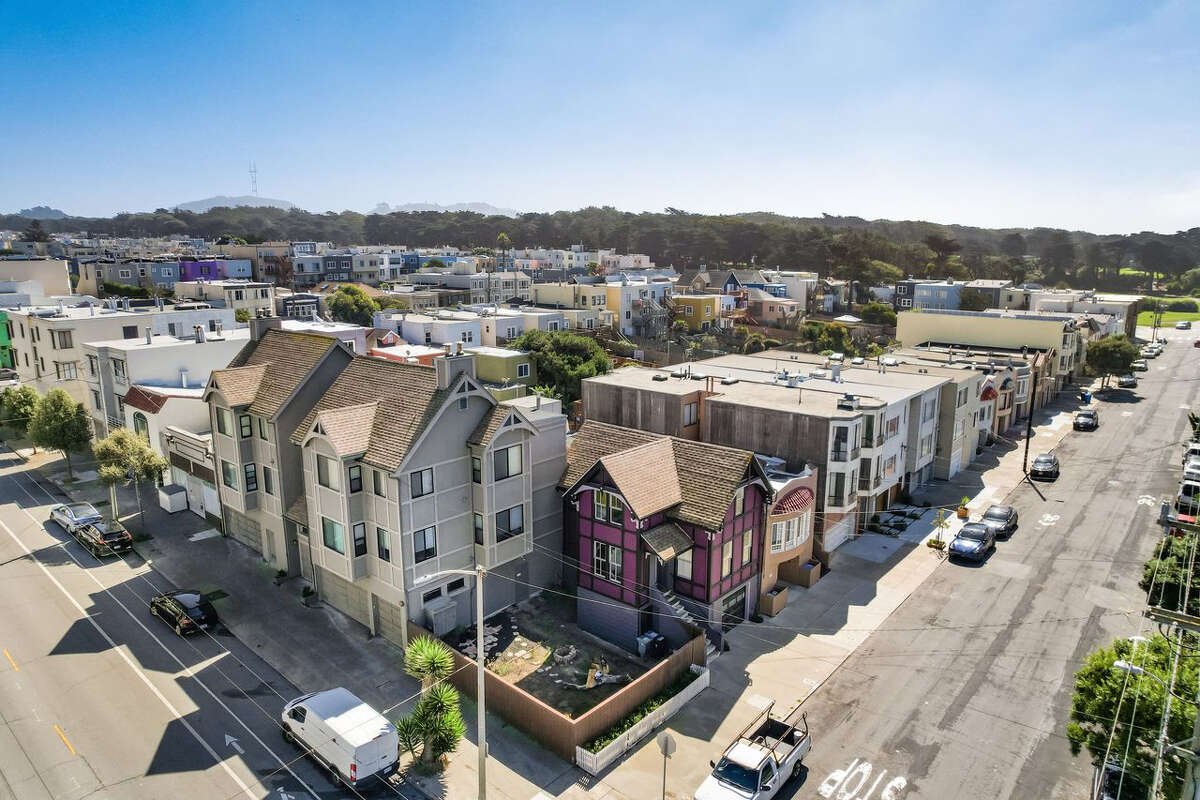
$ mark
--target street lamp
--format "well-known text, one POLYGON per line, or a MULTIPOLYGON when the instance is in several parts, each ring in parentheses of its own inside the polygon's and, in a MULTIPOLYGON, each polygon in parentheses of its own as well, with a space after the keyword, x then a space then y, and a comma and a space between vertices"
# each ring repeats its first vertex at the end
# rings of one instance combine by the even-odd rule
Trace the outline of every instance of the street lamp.
POLYGON ((477 686, 478 771, 478 800, 486 800, 486 772, 487 750, 485 734, 485 669, 483 581, 485 569, 481 566, 477 566, 475 570, 449 569, 440 571, 428 576, 426 581, 445 575, 476 576, 476 625, 477 629, 476 644, 477 686))

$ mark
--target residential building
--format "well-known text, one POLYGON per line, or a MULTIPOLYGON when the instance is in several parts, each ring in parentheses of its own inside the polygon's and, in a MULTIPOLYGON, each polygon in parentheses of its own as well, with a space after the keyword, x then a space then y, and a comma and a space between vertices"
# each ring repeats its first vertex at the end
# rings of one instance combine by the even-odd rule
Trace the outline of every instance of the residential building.
POLYGON ((475 357, 476 375, 479 380, 484 382, 493 393, 515 386, 532 387, 537 385, 537 368, 528 352, 484 345, 467 348, 466 351, 475 357))
POLYGON ((7 368, 14 368, 14 358, 12 344, 12 324, 9 320, 6 312, 0 310, 0 367, 7 368))
POLYGON ((42 287, 45 294, 51 296, 72 294, 67 261, 62 259, 40 258, 31 258, 16 256, 0 256, 0 281, 37 281, 42 287))
POLYGON ((671 616, 689 625, 698 622, 716 642, 723 631, 744 620, 757 607, 765 504, 772 496, 763 469, 750 451, 639 431, 588 420, 573 437, 561 483, 566 511, 565 547, 569 563, 579 563, 567 575, 576 592, 576 617, 580 627, 628 650, 637 651, 637 638, 648 630, 660 632, 676 647, 688 639, 687 628, 670 622, 671 616))
POLYGON ((327 321, 317 318, 304 318, 294 319, 282 318, 279 325, 281 330, 293 332, 304 332, 327 336, 347 343, 355 354, 366 355, 369 349, 367 339, 372 329, 349 323, 327 321))
POLYGON ((175 291, 177 297, 203 300, 234 311, 245 311, 250 317, 260 312, 275 313, 274 285, 241 279, 213 280, 199 280, 176 284, 175 291))
POLYGON ((123 396, 121 406, 125 415, 120 425, 128 428, 140 436, 159 455, 169 460, 169 451, 164 447, 166 436, 170 435, 170 428, 200 434, 207 432, 209 418, 207 404, 203 401, 204 385, 178 386, 142 386, 134 384, 128 387, 123 396))
POLYGON ((605 285, 568 282, 555 282, 553 283, 532 283, 531 288, 531 300, 535 305, 547 307, 602 310, 607 308, 608 291, 605 285))
MULTIPOLYGON (((726 376, 718 379, 716 371, 661 370, 639 367, 625 367, 581 382, 585 419, 746 450, 784 460, 782 469, 798 475, 811 468, 817 475, 816 555, 828 566, 830 554, 853 534, 859 501, 859 468, 866 416, 885 418, 886 403, 842 392, 809 390, 795 374, 778 383, 763 383, 726 376)), ((899 448, 900 420, 871 430, 888 432, 878 445, 899 448)), ((903 471, 903 461, 898 458, 891 466, 895 474, 903 471)), ((874 448, 877 437, 867 437, 874 448)))
POLYGON ((987 308, 1003 308, 1008 294, 1012 293, 1013 288, 1013 281, 1006 279, 975 279, 964 284, 964 288, 970 289, 982 295, 987 303, 987 308))
POLYGON ((630 279, 625 275, 612 276, 604 283, 607 293, 606 307, 614 313, 614 324, 622 334, 649 337, 656 337, 666 332, 670 320, 666 306, 673 293, 673 282, 669 280, 630 279))
MULTIPOLYGON (((191 330, 192 338, 147 333, 141 337, 87 342, 81 346, 85 363, 81 375, 87 389, 88 397, 84 404, 92 419, 95 435, 101 437, 126 424, 126 396, 134 387, 187 390, 198 401, 212 371, 226 367, 249 340, 249 331, 243 328, 210 332, 201 328, 191 330)), ((157 433, 151 435, 152 441, 157 439, 157 433)), ((174 420, 166 424, 182 424, 174 420)), ((201 418, 208 419, 205 410, 201 418)))
MULTIPOLYGON (((768 284, 775 284, 784 286, 785 297, 800 303, 801 308, 807 311, 815 294, 818 278, 818 273, 805 271, 783 270, 760 270, 768 284)), ((776 292, 768 292, 776 296, 776 292)))
POLYGON ((64 388, 76 401, 92 408, 93 400, 84 379, 88 364, 82 352, 84 342, 105 342, 117 339, 140 339, 146 335, 146 327, 155 335, 177 337, 193 335, 197 324, 208 334, 235 329, 234 313, 230 310, 199 306, 152 306, 142 310, 122 310, 115 300, 106 305, 86 304, 76 307, 64 306, 8 309, 7 313, 13 330, 12 340, 14 365, 22 382, 32 386, 43 394, 53 388, 64 388))
POLYGON ((763 609, 770 601, 771 593, 783 583, 798 585, 810 585, 806 577, 814 546, 813 534, 817 487, 817 477, 814 470, 807 468, 796 474, 783 471, 778 459, 760 457, 774 498, 766 507, 759 597, 757 601, 759 613, 766 613, 763 609))
POLYGON ((474 377, 474 358, 459 349, 428 367, 355 356, 289 437, 292 444, 302 448, 305 498, 289 516, 299 522, 303 571, 316 585, 324 601, 381 635, 403 646, 407 641, 405 621, 410 618, 440 633, 474 621, 473 592, 482 590, 486 615, 499 610, 560 579, 562 544, 561 504, 555 488, 565 463, 565 423, 557 402, 498 403, 474 377), (488 570, 483 587, 443 570, 471 569, 478 565, 488 570))
MULTIPOLYGON (((213 444, 213 435, 208 429, 208 407, 201 397, 201 402, 206 418, 202 428, 195 430, 170 424, 159 425, 158 450, 170 464, 169 475, 164 477, 165 484, 184 487, 187 509, 220 529, 223 524, 223 518, 217 482, 217 467, 213 444)), ((152 413, 139 406, 148 416, 152 413)), ((147 404, 158 401, 146 400, 147 404)))
POLYGON ((467 346, 474 346, 481 343, 494 344, 496 342, 486 342, 481 334, 481 317, 473 312, 437 310, 427 314, 402 312, 389 315, 385 312, 377 312, 374 316, 374 327, 396 331, 404 341, 419 345, 438 345, 460 342, 467 346))
POLYGON ((789 298, 781 298, 759 289, 752 289, 747 292, 746 313, 751 320, 760 325, 770 327, 782 327, 787 324, 795 323, 804 313, 805 307, 802 301, 789 298))
POLYGON ((684 322, 690 332, 706 332, 721 326, 722 320, 720 316, 720 297, 716 295, 706 295, 672 294, 670 300, 675 312, 674 320, 684 322))

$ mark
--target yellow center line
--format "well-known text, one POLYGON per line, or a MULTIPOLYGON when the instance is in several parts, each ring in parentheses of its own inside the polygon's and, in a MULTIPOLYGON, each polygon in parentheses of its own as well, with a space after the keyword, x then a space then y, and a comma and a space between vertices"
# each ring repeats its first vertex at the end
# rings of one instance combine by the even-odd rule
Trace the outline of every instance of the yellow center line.
POLYGON ((19 667, 6 648, 2 650, 4 656, 8 660, 14 671, 19 671, 19 667))
POLYGON ((76 756, 76 752, 68 738, 58 724, 54 724, 53 727, 69 751, 72 756, 76 756))

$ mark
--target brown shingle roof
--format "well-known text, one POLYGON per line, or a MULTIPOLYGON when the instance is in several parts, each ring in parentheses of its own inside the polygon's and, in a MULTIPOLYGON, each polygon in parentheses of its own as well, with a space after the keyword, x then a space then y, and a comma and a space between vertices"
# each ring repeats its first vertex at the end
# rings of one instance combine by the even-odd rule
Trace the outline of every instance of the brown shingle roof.
POLYGON ((673 507, 683 501, 671 441, 667 436, 638 446, 603 456, 599 461, 619 489, 633 512, 638 518, 645 518, 656 512, 673 507))
POLYGON ((399 467, 412 444, 449 396, 449 391, 437 389, 435 369, 429 367, 407 364, 365 356, 355 356, 293 433, 290 440, 301 445, 312 428, 317 415, 329 410, 360 406, 378 401, 379 405, 369 432, 363 459, 384 469, 393 470, 399 467))
POLYGON ((343 456, 364 453, 368 449, 378 407, 378 400, 360 405, 325 410, 317 414, 314 423, 319 424, 330 441, 338 455, 343 456))
MULTIPOLYGON (((680 500, 668 513, 674 519, 699 525, 709 530, 718 530, 723 526, 726 513, 749 468, 756 463, 750 451, 675 438, 587 420, 575 435, 567 454, 567 466, 560 484, 564 489, 574 486, 599 464, 607 470, 612 455, 664 440, 670 443, 670 453, 664 447, 648 448, 638 455, 645 466, 625 465, 621 458, 616 461, 621 480, 609 473, 624 495, 627 491, 637 496, 646 491, 637 481, 656 483, 665 483, 664 476, 672 471, 678 484, 680 500)), ((651 506, 663 498, 652 498, 646 503, 651 506)))
POLYGON ((285 511, 284 516, 301 525, 305 526, 309 525, 306 496, 301 494, 291 506, 285 511))
POLYGON ((169 396, 135 385, 130 387, 124 396, 123 400, 125 404, 149 413, 158 413, 168 400, 169 396))
POLYGON ((642 533, 641 537, 649 549, 656 554, 659 559, 666 561, 693 547, 693 540, 673 522, 665 522, 642 533))
POLYGON ((249 403, 251 412, 266 417, 273 416, 309 373, 332 348, 342 346, 337 340, 316 334, 268 329, 260 340, 250 342, 231 360, 229 368, 212 372, 212 380, 231 405, 243 405, 249 403))
POLYGON ((469 444, 487 446, 499 430, 504 421, 511 415, 521 416, 512 407, 500 404, 492 408, 480 421, 468 439, 469 444))

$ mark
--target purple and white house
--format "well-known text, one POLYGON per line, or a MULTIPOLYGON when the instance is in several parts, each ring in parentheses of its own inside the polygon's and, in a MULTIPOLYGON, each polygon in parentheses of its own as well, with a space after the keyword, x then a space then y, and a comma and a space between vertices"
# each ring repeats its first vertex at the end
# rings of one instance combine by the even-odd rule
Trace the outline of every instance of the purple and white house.
POLYGON ((772 491, 761 466, 752 452, 589 421, 584 423, 571 442, 561 486, 564 492, 564 545, 568 562, 578 564, 573 576, 577 599, 577 621, 580 627, 626 649, 636 650, 638 637, 650 630, 664 635, 674 648, 690 638, 688 624, 702 627, 712 639, 753 613, 757 602, 765 510, 772 491))

